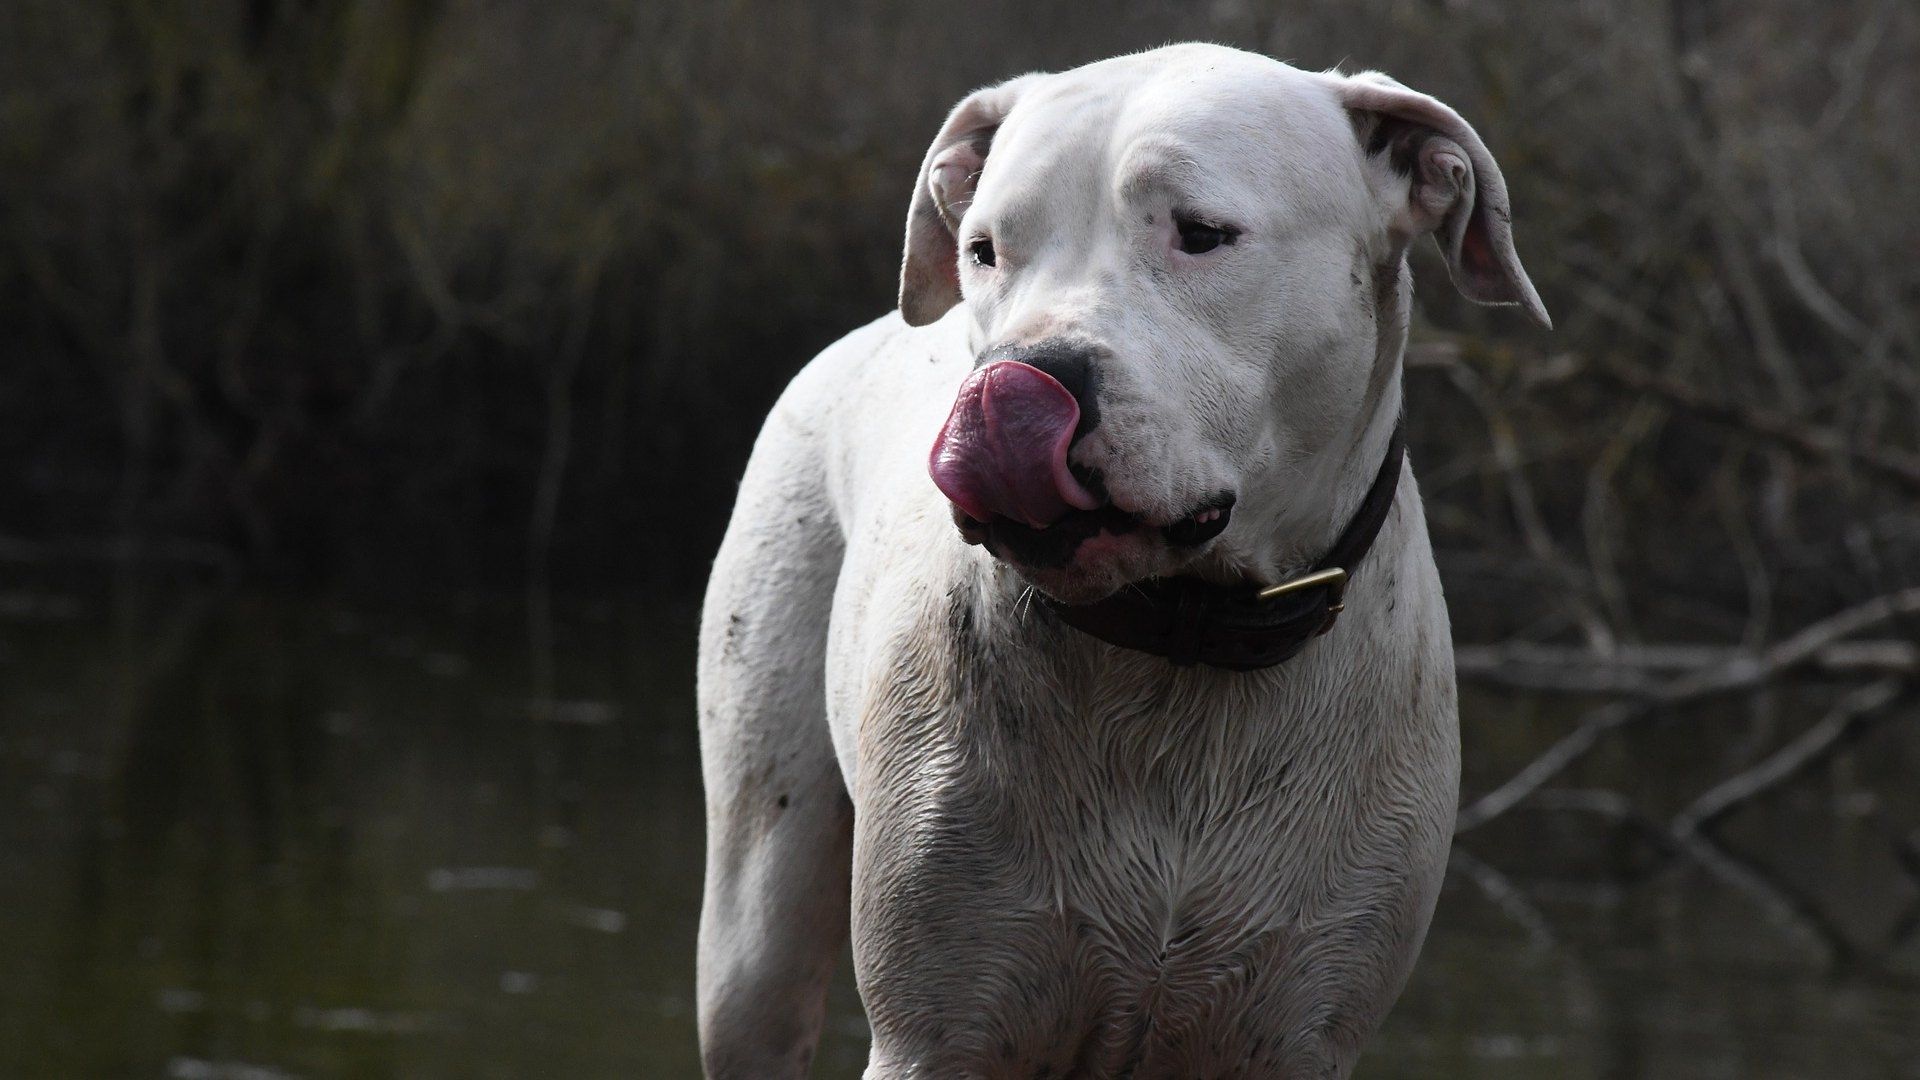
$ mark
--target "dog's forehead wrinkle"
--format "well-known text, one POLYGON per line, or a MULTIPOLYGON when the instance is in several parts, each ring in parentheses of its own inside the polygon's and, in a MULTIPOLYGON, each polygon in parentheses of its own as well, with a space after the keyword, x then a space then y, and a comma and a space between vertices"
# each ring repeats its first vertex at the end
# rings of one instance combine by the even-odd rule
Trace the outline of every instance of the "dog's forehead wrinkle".
POLYGON ((1320 181, 1326 176, 1323 151, 1343 138, 1353 143, 1350 123, 1321 83, 1288 66, 1256 56, 1199 56, 1185 46, 1127 58, 1126 65, 1107 61, 1050 77, 1015 108, 995 143, 1020 157, 1025 178, 1055 184, 1099 161, 1107 162, 1115 190, 1142 193, 1158 189, 1222 189, 1320 181), (1314 169, 1290 164, 1288 157, 1315 160, 1314 169), (1105 143, 1104 153, 1094 153, 1096 139, 1105 143))
POLYGON ((1096 233, 1092 226, 1102 208, 1089 180, 1088 152, 1084 144, 1091 140, 1092 132, 1070 128, 1054 135, 1012 136, 1017 148, 1004 156, 1011 163, 999 168, 991 164, 975 195, 968 226, 975 230, 989 228, 1008 254, 1031 255, 1041 247, 1060 244, 1074 237, 1089 237, 1096 233))
POLYGON ((1157 194, 1169 195, 1177 200, 1196 190, 1219 185, 1207 183, 1204 170, 1192 151, 1163 137, 1151 136, 1119 151, 1114 188, 1116 200, 1122 203, 1144 201, 1157 194))

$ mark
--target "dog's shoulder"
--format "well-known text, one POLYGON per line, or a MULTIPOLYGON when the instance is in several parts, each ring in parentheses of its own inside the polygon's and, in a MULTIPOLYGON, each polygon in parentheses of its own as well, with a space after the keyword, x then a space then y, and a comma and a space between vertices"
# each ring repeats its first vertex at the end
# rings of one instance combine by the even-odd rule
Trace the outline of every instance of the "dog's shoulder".
POLYGON ((853 330, 822 349, 796 373, 774 407, 773 417, 816 425, 819 421, 830 420, 894 400, 931 382, 934 374, 946 375, 955 358, 964 356, 964 334, 953 317, 922 327, 909 326, 895 310, 853 330))
POLYGON ((907 487, 932 489, 925 476, 925 460, 957 385, 971 367, 962 319, 957 314, 924 327, 909 327, 896 310, 853 331, 826 347, 797 373, 772 410, 762 435, 763 443, 777 440, 787 453, 805 453, 821 462, 820 475, 844 523, 859 521, 907 487))

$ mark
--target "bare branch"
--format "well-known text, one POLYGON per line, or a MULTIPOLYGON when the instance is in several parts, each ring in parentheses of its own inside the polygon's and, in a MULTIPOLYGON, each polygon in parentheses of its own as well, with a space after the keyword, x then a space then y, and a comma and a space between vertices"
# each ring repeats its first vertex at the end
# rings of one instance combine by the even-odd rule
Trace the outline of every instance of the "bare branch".
POLYGON ((1813 662, 1822 649, 1838 641, 1895 618, 1920 613, 1920 587, 1873 599, 1818 621, 1756 655, 1738 656, 1724 663, 1682 674, 1648 689, 1640 698, 1610 702, 1587 713, 1573 730, 1503 784, 1465 807, 1457 817, 1456 832, 1466 832, 1502 815, 1589 752, 1606 733, 1658 711, 1714 695, 1749 689, 1813 662))
MULTIPOLYGON (((1651 694, 1661 685, 1662 675, 1759 661, 1760 651, 1744 647, 1703 644, 1624 645, 1611 653, 1598 653, 1587 648, 1514 642, 1496 645, 1456 646, 1456 671, 1460 678, 1529 690, 1575 694, 1651 694)), ((1841 675, 1920 675, 1920 644, 1900 638, 1835 642, 1816 651, 1810 665, 1825 673, 1841 675)))
POLYGON ((1592 814, 1636 831, 1670 856, 1678 856, 1755 901, 1773 924, 1784 927, 1821 950, 1828 962, 1836 965, 1852 957, 1855 951, 1848 939, 1817 904, 1780 879, 1764 866, 1732 852, 1706 833, 1694 831, 1682 832, 1643 813, 1626 796, 1608 789, 1549 789, 1539 792, 1539 805, 1544 809, 1592 814))
POLYGON ((1861 687, 1844 696, 1820 721, 1785 746, 1751 768, 1713 787, 1674 818, 1672 828, 1676 835, 1692 834, 1830 756, 1861 723, 1901 697, 1902 681, 1888 677, 1861 687))
POLYGON ((1897 451, 1854 445, 1838 431, 1819 427, 1773 411, 1739 405, 1712 396, 1698 389, 1614 358, 1594 366, 1595 373, 1628 388, 1652 394, 1691 413, 1762 438, 1820 464, 1853 464, 1870 476, 1913 493, 1920 493, 1920 458, 1897 451))
POLYGON ((1450 855, 1450 867, 1472 882, 1497 908, 1525 930, 1534 949, 1545 949, 1559 944, 1549 922, 1538 906, 1506 875, 1456 844, 1450 855))

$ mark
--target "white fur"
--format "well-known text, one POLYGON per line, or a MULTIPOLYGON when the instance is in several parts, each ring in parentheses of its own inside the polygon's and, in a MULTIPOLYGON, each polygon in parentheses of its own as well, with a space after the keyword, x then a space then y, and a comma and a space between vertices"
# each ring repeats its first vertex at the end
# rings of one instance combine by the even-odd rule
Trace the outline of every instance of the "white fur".
POLYGON ((1154 573, 1275 582, 1322 552, 1361 501, 1398 416, 1408 297, 1404 248, 1417 233, 1485 229, 1498 265, 1472 265, 1481 299, 1537 305, 1507 238, 1504 185, 1472 130, 1442 130, 1408 177, 1362 148, 1376 121, 1430 118, 1437 103, 1382 79, 1310 73, 1218 46, 1178 46, 995 87, 963 102, 930 149, 910 214, 902 309, 854 333, 810 363, 775 407, 755 449, 707 596, 698 673, 710 848, 699 969, 703 1051, 713 1077, 802 1076, 818 1033, 822 991, 849 931, 874 1042, 868 1077, 1343 1077, 1402 986, 1424 935, 1446 858, 1457 791, 1457 714, 1447 617, 1411 472, 1332 632, 1280 667, 1246 674, 1185 667, 1112 647, 1063 626, 1034 604, 1031 588, 1082 601, 1154 573), (992 345, 1064 336, 1101 346, 1101 424, 1074 448, 1075 462, 1101 469, 1115 504, 1164 525, 1218 490, 1238 494, 1230 528, 1199 552, 1148 543, 1114 545, 1050 572, 1012 567, 963 542, 925 469, 929 446, 977 356, 992 345), (1175 209, 1238 225, 1238 242, 1201 257, 1172 250, 1175 209), (963 253, 972 235, 993 237, 998 266, 973 267, 963 253), (1468 222, 1478 172, 1483 215, 1468 222))

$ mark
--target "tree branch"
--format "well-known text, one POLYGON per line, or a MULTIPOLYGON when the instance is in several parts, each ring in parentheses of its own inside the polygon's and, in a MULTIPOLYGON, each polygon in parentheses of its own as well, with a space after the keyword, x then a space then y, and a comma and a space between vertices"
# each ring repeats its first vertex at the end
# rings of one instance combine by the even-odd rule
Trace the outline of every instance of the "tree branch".
POLYGON ((1596 364, 1593 372, 1621 386, 1652 395, 1701 418, 1720 423, 1781 446, 1808 460, 1825 465, 1853 465, 1869 476, 1912 493, 1920 493, 1920 457, 1896 451, 1854 445, 1838 431, 1810 424, 1780 413, 1721 400, 1685 383, 1650 371, 1615 357, 1596 364))
POLYGON ((1868 601, 1815 622, 1755 655, 1743 655, 1713 666, 1688 672, 1653 685, 1638 698, 1611 702, 1589 711, 1570 733, 1504 783, 1464 808, 1457 818, 1456 833, 1466 832, 1502 815, 1580 759, 1607 733, 1655 712, 1718 694, 1749 689, 1813 662, 1822 650, 1840 640, 1896 618, 1920 612, 1920 588, 1912 588, 1868 601))

